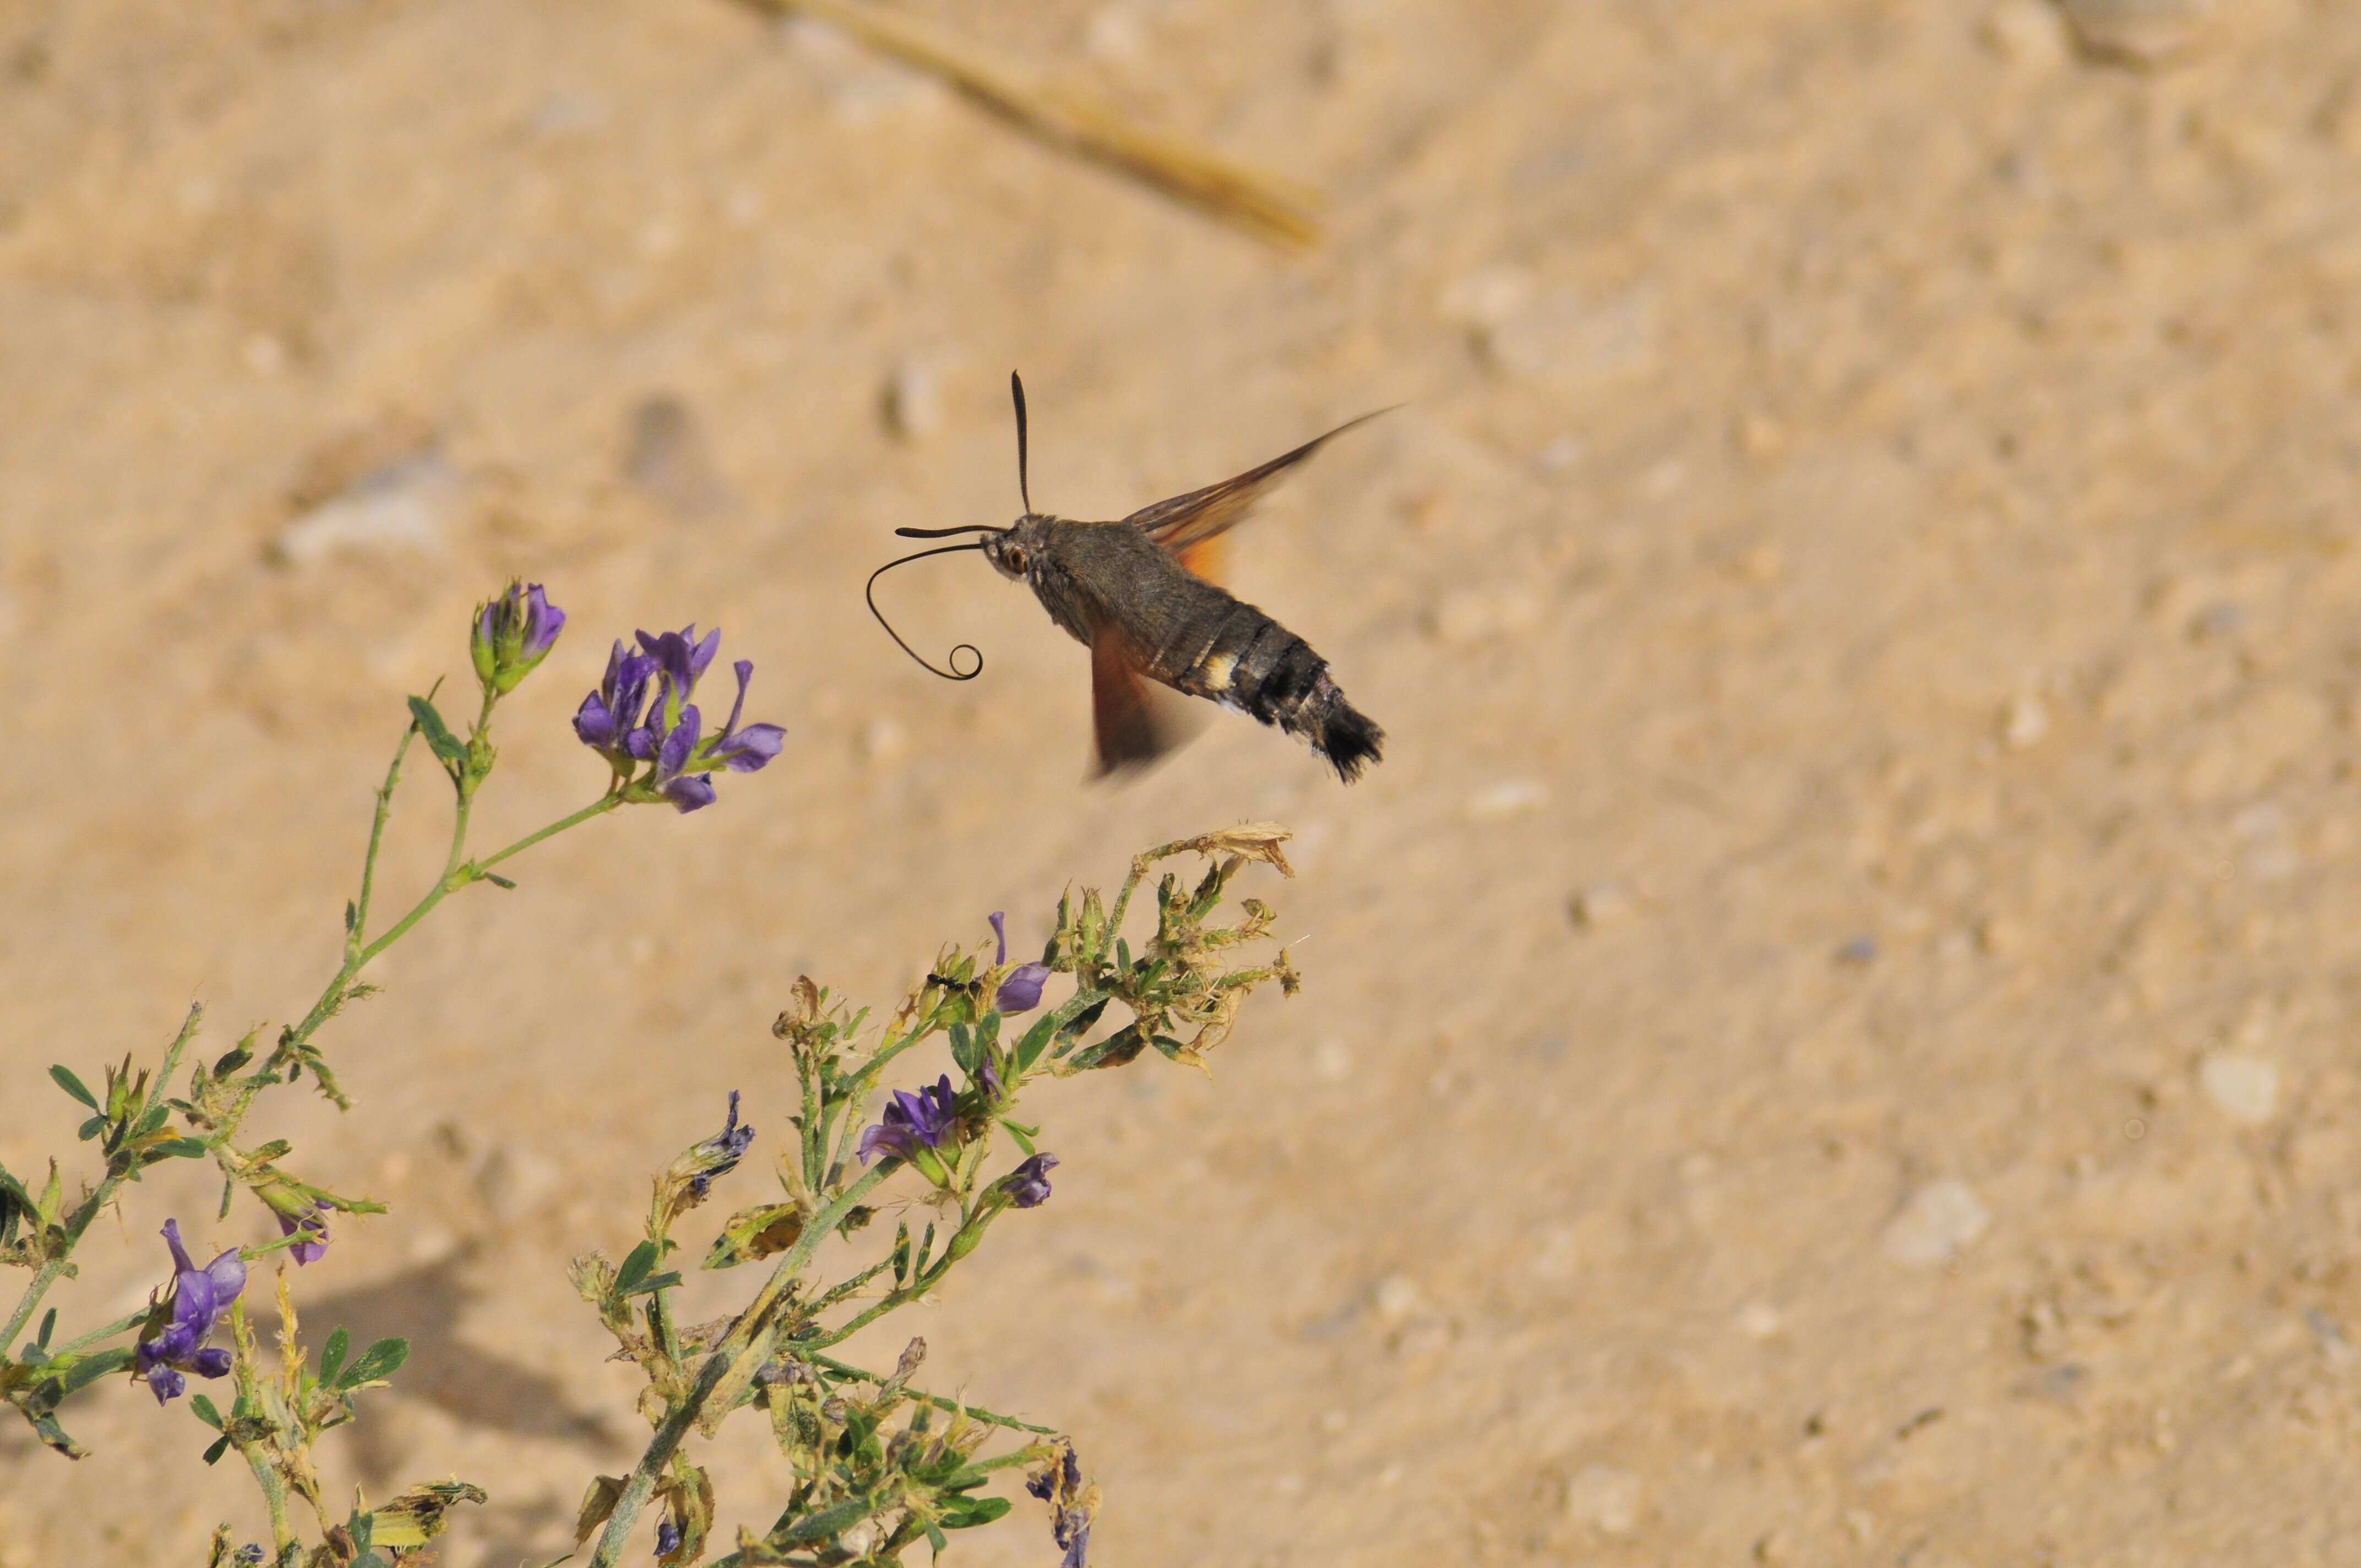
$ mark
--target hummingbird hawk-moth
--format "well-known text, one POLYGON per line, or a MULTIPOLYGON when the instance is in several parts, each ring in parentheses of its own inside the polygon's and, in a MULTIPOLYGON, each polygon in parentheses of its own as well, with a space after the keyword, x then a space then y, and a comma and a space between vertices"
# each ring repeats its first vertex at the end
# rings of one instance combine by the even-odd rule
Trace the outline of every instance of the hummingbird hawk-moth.
POLYGON ((895 530, 900 537, 934 538, 972 532, 986 538, 916 553, 877 568, 867 587, 870 608, 899 646, 929 671, 952 680, 971 680, 982 672, 982 652, 965 642, 951 650, 950 669, 936 667, 908 646, 874 605, 875 577, 895 565, 941 554, 977 550, 1005 576, 1027 584, 1055 623, 1091 649, 1094 729, 1101 773, 1147 763, 1175 742, 1152 710, 1141 678, 1232 707, 1303 739, 1349 784, 1380 756, 1384 731, 1348 703, 1323 660, 1302 639, 1210 580, 1216 541, 1243 519, 1264 488, 1330 439, 1375 415, 1366 415, 1230 479, 1150 505, 1118 521, 1081 521, 1037 513, 1028 499, 1027 411, 1021 379, 1011 373, 1024 514, 1012 524, 895 530))

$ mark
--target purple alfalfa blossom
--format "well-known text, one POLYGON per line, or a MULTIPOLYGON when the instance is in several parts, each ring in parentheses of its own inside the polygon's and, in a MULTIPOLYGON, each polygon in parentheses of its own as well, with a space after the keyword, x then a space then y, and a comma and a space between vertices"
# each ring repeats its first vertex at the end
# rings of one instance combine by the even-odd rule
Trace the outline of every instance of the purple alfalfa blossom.
POLYGON ((941 1076, 937 1084, 915 1091, 895 1091, 883 1113, 881 1122, 864 1130, 856 1152, 864 1166, 880 1151, 906 1161, 914 1158, 919 1147, 939 1148, 950 1137, 958 1124, 956 1098, 948 1075, 941 1076))
MULTIPOLYGON (((1038 1005, 1044 985, 1051 971, 1044 962, 1033 961, 1020 965, 1009 973, 995 991, 994 1009, 1005 1014, 1024 1013, 1038 1005)), ((995 969, 1005 962, 1007 949, 1004 912, 994 912, 988 918, 996 937, 995 969)))
POLYGON ((660 1557, 668 1555, 678 1549, 682 1538, 681 1531, 669 1518, 659 1522, 655 1542, 656 1554, 660 1557))
POLYGON ((1046 1174, 1060 1163, 1057 1157, 1045 1151, 1035 1154, 1020 1163, 999 1184, 1014 1207, 1027 1209, 1038 1206, 1051 1195, 1051 1187, 1046 1174))
POLYGON ((170 1251, 175 1269, 172 1319, 157 1337, 137 1343, 134 1359, 136 1374, 146 1378, 160 1405, 185 1391, 185 1371, 214 1379, 227 1374, 233 1365, 229 1351, 205 1345, 219 1313, 240 1293, 246 1281, 247 1269, 236 1247, 224 1251, 202 1269, 193 1263, 184 1248, 175 1221, 168 1220, 161 1232, 170 1251))
POLYGON ((585 697, 573 721, 578 739, 609 760, 619 773, 630 773, 636 762, 647 761, 653 753, 653 740, 639 719, 652 681, 658 670, 657 661, 646 655, 630 652, 620 640, 614 643, 600 687, 585 697))
POLYGON ((479 680, 488 691, 497 696, 512 691, 548 654, 566 621, 566 612, 547 601, 542 585, 512 582, 501 595, 479 607, 470 641, 471 658, 479 680))
POLYGON ((578 737, 607 758, 620 774, 630 775, 643 762, 649 771, 630 783, 625 797, 636 801, 664 800, 685 814, 713 804, 718 796, 710 776, 718 770, 756 773, 780 753, 786 731, 775 723, 740 724, 753 666, 750 660, 735 663, 738 689, 728 721, 717 735, 704 734, 701 710, 692 700, 697 685, 717 654, 720 633, 717 628, 699 638, 694 625, 676 631, 635 633, 641 651, 633 654, 620 641, 615 645, 601 688, 586 697, 574 721, 578 737))
POLYGON ((785 733, 784 727, 771 723, 757 723, 740 728, 740 719, 753 668, 752 660, 739 660, 733 665, 738 689, 730 716, 721 732, 708 751, 709 757, 734 772, 748 773, 759 771, 780 753, 785 733))
POLYGON ((694 704, 680 708, 677 719, 665 734, 656 751, 655 765, 649 781, 658 794, 674 804, 679 812, 686 814, 713 804, 717 797, 708 774, 684 773, 693 758, 701 729, 701 714, 694 704))
POLYGON ((286 1249, 298 1266, 304 1266, 324 1256, 330 1241, 327 1222, 320 1214, 333 1211, 333 1206, 325 1200, 314 1200, 313 1212, 298 1216, 280 1212, 275 1215, 283 1235, 293 1235, 301 1229, 303 1237, 286 1249))
POLYGON ((687 1157, 695 1170, 688 1182, 688 1190, 695 1198, 703 1199, 712 1181, 738 1166, 756 1133, 752 1124, 742 1125, 738 1121, 740 1091, 730 1091, 724 1129, 692 1147, 687 1157))

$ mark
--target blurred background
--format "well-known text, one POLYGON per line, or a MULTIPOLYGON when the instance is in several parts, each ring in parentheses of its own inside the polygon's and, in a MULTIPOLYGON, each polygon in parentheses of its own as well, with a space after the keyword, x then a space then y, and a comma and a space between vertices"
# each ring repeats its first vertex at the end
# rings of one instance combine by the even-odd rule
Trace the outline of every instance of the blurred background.
MULTIPOLYGON (((1280 905, 1306 992, 1255 1004, 1207 1078, 1154 1061, 1072 1083, 1047 1111, 1058 1191, 915 1314, 938 1383, 1071 1431, 1107 1491, 1095 1558, 1108 1564, 2328 1563, 2361 1559, 2361 1209, 2356 758, 2361 13, 2321 0, 1757 0, 1757 4, 905 0, 894 6, 1129 120, 1326 192, 1325 243, 1294 255, 1046 141, 837 30, 726 0, 258 0, 212 7, 17 0, 0 5, 0 624, 16 652, 0 784, 0 1164, 38 1171, 78 1115, 39 1071, 159 1050, 191 997, 212 1009, 211 1045, 300 1013, 331 970, 373 788, 413 691, 465 674, 468 612, 512 573, 547 584, 570 628, 505 720, 486 833, 519 832, 594 795, 604 776, 565 724, 618 633, 717 621, 788 750, 696 817, 633 811, 553 843, 388 956, 378 997, 323 1036, 360 1109, 267 1112, 308 1177, 391 1202, 304 1273, 307 1325, 411 1336, 412 1362, 335 1456, 331 1491, 464 1475, 494 1492, 446 1538, 456 1568, 557 1556, 585 1482, 638 1450, 631 1381, 563 1277, 568 1255, 627 1245, 647 1177, 745 1091, 752 1202, 789 1104, 769 1024, 798 972, 886 1004, 995 908, 1030 945, 1068 882, 1111 885, 1140 846, 1249 817, 1290 824, 1300 876, 1246 887, 1280 905), (983 677, 950 686, 903 659, 860 603, 893 529, 1013 518, 1010 367, 1031 390, 1036 502, 1099 518, 1229 475, 1370 407, 1407 406, 1324 450, 1235 538, 1234 587, 1314 644, 1391 744, 1349 791, 1298 744, 1232 715, 1128 787, 1088 784, 1088 661, 1017 588, 963 555, 897 572, 880 590, 925 652, 981 643, 983 677)), ((0 1429, 0 1564, 194 1561, 217 1519, 259 1529, 249 1486, 196 1464, 209 1431, 116 1383, 71 1424, 104 1457, 74 1466, 0 1429)), ((156 1282, 166 1212, 216 1245, 258 1238, 201 1183, 152 1182, 93 1234, 66 1319, 120 1311, 156 1282)), ((779 1474, 752 1420, 717 1443, 725 1529, 770 1518, 779 1474)), ((444 805, 422 782, 396 822, 392 886, 429 873, 444 805)), ((958 1541, 976 1568, 1054 1559, 1037 1514, 958 1541)))

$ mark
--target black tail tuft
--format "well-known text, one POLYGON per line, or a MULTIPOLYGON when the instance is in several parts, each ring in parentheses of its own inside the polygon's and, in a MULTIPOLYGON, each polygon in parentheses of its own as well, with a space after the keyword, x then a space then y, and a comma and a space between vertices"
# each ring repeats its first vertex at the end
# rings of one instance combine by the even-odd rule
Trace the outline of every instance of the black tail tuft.
POLYGON ((1314 749, 1333 764, 1343 783, 1354 783, 1368 764, 1381 760, 1384 731, 1373 721, 1351 707, 1340 691, 1323 680, 1324 689, 1305 706, 1303 730, 1314 749))

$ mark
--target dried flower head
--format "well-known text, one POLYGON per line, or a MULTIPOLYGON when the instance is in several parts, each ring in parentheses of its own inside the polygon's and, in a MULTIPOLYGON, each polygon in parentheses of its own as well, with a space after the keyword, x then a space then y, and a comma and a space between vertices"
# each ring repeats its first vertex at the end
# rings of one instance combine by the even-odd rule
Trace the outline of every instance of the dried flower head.
POLYGON ((724 1128, 718 1134, 691 1147, 685 1158, 695 1167, 688 1179, 689 1191, 697 1198, 703 1199, 712 1181, 737 1167, 756 1133, 751 1125, 740 1125, 738 1119, 740 1091, 730 1091, 724 1128))

